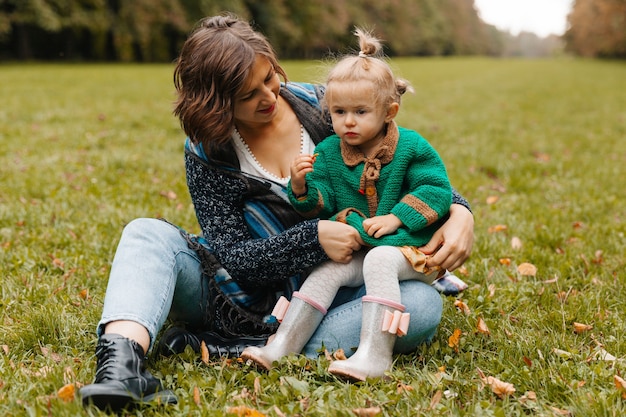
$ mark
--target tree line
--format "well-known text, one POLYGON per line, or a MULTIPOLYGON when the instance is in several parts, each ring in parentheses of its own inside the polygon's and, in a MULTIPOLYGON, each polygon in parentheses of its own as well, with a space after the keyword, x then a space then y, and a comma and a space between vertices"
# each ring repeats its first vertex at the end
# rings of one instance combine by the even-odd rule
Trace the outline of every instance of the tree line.
MULTIPOLYGON (((515 37, 483 22, 471 0, 172 0, 0 0, 0 60, 68 60, 142 62, 170 62, 175 58, 182 43, 196 21, 205 16, 229 11, 249 20, 269 38, 281 58, 319 58, 354 45, 352 30, 356 26, 372 29, 385 41, 386 53, 391 56, 500 55, 543 55, 559 48, 561 40, 555 37, 545 39, 526 33, 515 37)), ((570 27, 564 39, 570 51, 589 56, 611 56, 621 36, 621 51, 624 51, 624 7, 626 0, 576 0, 570 19, 570 27), (608 16, 621 6, 621 24, 614 30, 591 28, 598 23, 585 16, 608 16), (583 42, 610 36, 599 49, 583 46, 583 42)))

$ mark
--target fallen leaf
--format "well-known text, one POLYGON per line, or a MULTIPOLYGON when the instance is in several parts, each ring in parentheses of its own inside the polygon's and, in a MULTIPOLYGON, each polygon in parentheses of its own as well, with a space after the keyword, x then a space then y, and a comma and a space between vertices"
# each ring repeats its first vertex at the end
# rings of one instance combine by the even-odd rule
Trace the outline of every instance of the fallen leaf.
POLYGON ((60 388, 57 392, 57 396, 62 400, 66 402, 68 402, 73 401, 73 400, 75 396, 75 386, 72 382, 72 384, 67 384, 60 388))
POLYGON ((592 327, 594 326, 581 323, 574 322, 573 324, 574 330, 575 333, 579 334, 590 330, 594 328, 592 327))
POLYGON ((494 377, 490 376, 486 378, 488 385, 490 385, 492 390, 498 397, 503 398, 513 394, 516 390, 513 384, 506 382, 500 380, 494 377))
POLYGON ((490 331, 488 327, 482 317, 480 317, 478 318, 477 327, 477 331, 480 333, 490 335, 490 331))
POLYGON ((413 386, 405 384, 401 382, 398 382, 397 387, 397 393, 400 393, 412 391, 414 390, 413 386))
POLYGON ((555 407, 551 406, 550 407, 555 414, 560 415, 566 416, 570 416, 573 414, 569 411, 564 409, 559 409, 555 407))
POLYGON ((626 400, 626 380, 617 375, 614 375, 614 383, 617 389, 622 392, 622 398, 626 400))
POLYGON ((563 359, 567 359, 571 357, 572 355, 570 352, 556 348, 554 348, 553 351, 556 355, 563 359))
POLYGON ((490 284, 488 287, 489 294, 489 298, 493 298, 493 297, 495 294, 496 288, 495 284, 490 284))
POLYGON ((534 265, 530 263, 521 263, 518 267, 517 269, 521 276, 536 276, 537 271, 537 267, 534 265))
POLYGON ((499 224, 498 225, 490 226, 488 229, 488 233, 493 233, 505 231, 509 228, 505 225, 499 224))
POLYGON ((524 356, 523 359, 523 360, 528 367, 531 368, 532 366, 532 362, 528 357, 524 356))
POLYGON ((333 358, 336 360, 346 360, 347 358, 343 349, 339 348, 341 349, 337 349, 333 354, 333 358))
POLYGON ((79 297, 84 300, 87 300, 89 297, 89 293, 88 289, 82 289, 79 293, 79 297))
POLYGON ((177 198, 177 194, 173 191, 171 190, 167 190, 169 191, 162 191, 161 190, 160 195, 170 200, 176 200, 177 198))
POLYGON ((201 358, 203 363, 208 364, 209 362, 209 353, 208 349, 204 340, 202 340, 200 348, 201 350, 201 358))
POLYGON ((512 249, 517 250, 521 249, 523 245, 521 239, 517 237, 513 237, 511 240, 511 245, 512 249))
POLYGON ((450 347, 455 349, 457 353, 459 349, 460 338, 462 334, 461 330, 457 328, 453 331, 453 334, 449 337, 448 342, 448 343, 450 347))
POLYGON ((455 300, 454 302, 454 306, 460 311, 467 315, 471 315, 471 311, 467 304, 462 301, 463 300, 455 300))
POLYGON ((500 257, 499 262, 502 265, 509 266, 511 263, 511 259, 509 258, 501 258, 500 257))
POLYGON ((428 410, 433 410, 440 401, 442 397, 443 393, 441 390, 438 390, 433 396, 431 399, 431 401, 428 410))
POLYGON ((193 400, 196 405, 199 406, 201 405, 200 392, 200 391, 197 386, 194 386, 193 393, 193 400))
POLYGON ((365 417, 374 416, 379 414, 382 412, 381 408, 376 406, 377 407, 360 408, 352 409, 352 412, 357 416, 361 417, 365 417))
POLYGON ((486 203, 489 205, 495 204, 499 199, 499 196, 494 195, 492 196, 488 196, 486 200, 486 203))
POLYGON ((245 406, 235 406, 233 407, 229 407, 226 409, 227 413, 234 414, 240 417, 265 417, 266 415, 255 409, 250 408, 245 406))
POLYGON ((522 403, 529 401, 536 401, 537 399, 536 393, 533 391, 528 391, 521 397, 520 397, 519 401, 522 403))

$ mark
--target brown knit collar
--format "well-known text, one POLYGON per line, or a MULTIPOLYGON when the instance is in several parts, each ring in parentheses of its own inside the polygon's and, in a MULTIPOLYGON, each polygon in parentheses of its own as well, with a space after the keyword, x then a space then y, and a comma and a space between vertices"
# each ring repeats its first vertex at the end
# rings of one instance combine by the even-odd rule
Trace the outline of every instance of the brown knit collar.
POLYGON ((340 142, 341 153, 345 164, 352 167, 368 159, 378 159, 381 164, 388 164, 392 159, 396 149, 399 137, 399 133, 396 121, 392 120, 387 124, 387 131, 385 136, 376 151, 371 158, 367 158, 358 147, 352 146, 347 144, 343 141, 340 142))

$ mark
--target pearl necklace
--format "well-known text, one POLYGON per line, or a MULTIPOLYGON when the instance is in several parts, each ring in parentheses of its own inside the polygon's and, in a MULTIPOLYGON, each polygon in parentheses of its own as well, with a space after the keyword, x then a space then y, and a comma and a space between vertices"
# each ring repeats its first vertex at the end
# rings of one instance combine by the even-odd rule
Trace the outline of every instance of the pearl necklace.
MULTIPOLYGON (((264 168, 257 159, 256 157, 249 147, 247 143, 240 133, 236 127, 234 129, 235 136, 243 145, 246 151, 260 170, 261 170, 266 174, 271 177, 278 180, 284 180, 290 177, 282 178, 272 173, 264 168)), ((304 128, 302 124, 300 124, 300 153, 304 153, 304 128)))

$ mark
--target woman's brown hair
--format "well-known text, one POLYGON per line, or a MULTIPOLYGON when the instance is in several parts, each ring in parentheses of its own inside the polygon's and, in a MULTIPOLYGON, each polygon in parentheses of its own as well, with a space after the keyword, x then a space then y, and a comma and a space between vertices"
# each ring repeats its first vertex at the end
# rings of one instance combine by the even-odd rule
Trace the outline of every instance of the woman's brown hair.
POLYGON ((200 20, 185 42, 176 63, 174 74, 174 82, 178 96, 175 102, 174 114, 179 118, 183 130, 194 143, 202 143, 204 149, 207 154, 227 143, 234 127, 233 109, 234 100, 243 87, 255 62, 256 56, 263 55, 286 82, 286 74, 279 64, 275 52, 265 37, 251 27, 249 23, 229 14, 204 18, 200 20))

